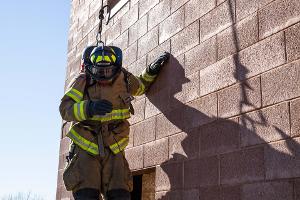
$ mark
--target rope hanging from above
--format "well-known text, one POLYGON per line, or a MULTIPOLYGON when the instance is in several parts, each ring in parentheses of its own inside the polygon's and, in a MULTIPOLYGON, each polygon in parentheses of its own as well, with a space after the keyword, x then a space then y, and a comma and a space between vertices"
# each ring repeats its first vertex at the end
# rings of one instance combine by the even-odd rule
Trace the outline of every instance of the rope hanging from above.
POLYGON ((104 46, 104 42, 102 40, 102 36, 101 38, 102 32, 103 20, 105 19, 104 14, 104 9, 107 8, 108 18, 106 24, 107 26, 110 20, 110 9, 109 5, 105 5, 104 7, 103 3, 104 4, 103 0, 101 2, 101 9, 99 11, 99 15, 98 17, 100 21, 99 23, 97 35, 96 36, 97 46, 100 46, 100 43, 103 47, 104 46))

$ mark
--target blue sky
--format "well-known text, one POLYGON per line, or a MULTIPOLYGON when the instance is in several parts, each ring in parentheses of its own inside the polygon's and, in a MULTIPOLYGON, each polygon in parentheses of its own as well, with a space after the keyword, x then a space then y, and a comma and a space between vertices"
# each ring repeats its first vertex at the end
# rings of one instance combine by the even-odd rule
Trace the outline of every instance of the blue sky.
POLYGON ((71 0, 66 1, 60 0, 46 0, 6 1, 2 0, 0 6, 0 56, 1 60, 0 95, 1 108, 0 121, 0 133, 1 137, 0 150, 0 198, 4 195, 30 191, 38 194, 48 200, 55 200, 61 119, 58 110, 60 99, 63 94, 63 90, 66 64, 67 38, 71 0))

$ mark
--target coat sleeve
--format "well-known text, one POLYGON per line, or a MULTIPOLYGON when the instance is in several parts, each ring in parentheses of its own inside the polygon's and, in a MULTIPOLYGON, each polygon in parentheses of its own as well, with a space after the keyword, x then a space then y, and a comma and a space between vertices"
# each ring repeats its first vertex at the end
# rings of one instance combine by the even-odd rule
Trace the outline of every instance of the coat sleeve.
POLYGON ((129 72, 128 73, 129 85, 130 93, 134 96, 138 96, 142 95, 148 90, 151 85, 155 80, 157 76, 158 75, 151 75, 147 73, 146 69, 145 69, 140 76, 135 76, 129 72))
POLYGON ((86 82, 86 78, 85 74, 80 74, 70 83, 66 92, 62 98, 60 103, 59 110, 63 120, 68 121, 78 122, 83 121, 87 119, 87 107, 88 101, 84 101, 83 98, 84 91, 86 82))

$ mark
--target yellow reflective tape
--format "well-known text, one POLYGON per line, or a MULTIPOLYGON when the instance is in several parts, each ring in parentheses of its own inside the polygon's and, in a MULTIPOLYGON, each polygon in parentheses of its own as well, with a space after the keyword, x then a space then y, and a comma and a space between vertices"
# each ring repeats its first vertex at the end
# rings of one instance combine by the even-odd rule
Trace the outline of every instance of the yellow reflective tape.
POLYGON ((116 57, 117 56, 113 55, 111 57, 114 63, 116 62, 116 57))
POLYGON ((91 142, 87 140, 81 136, 72 128, 71 128, 67 135, 72 141, 84 150, 89 152, 95 155, 98 155, 99 153, 98 146, 94 143, 91 142))
POLYGON ((130 138, 126 137, 122 139, 116 143, 115 143, 112 145, 110 145, 110 149, 112 150, 114 154, 116 154, 124 150, 128 144, 129 143, 129 139, 130 138))
POLYGON ((92 55, 91 58, 91 62, 94 63, 95 57, 95 55, 92 55))
MULTIPOLYGON (((98 56, 96 60, 96 63, 102 61, 103 60, 103 56, 98 56)), ((109 56, 104 56, 104 61, 111 62, 111 60, 109 56)))
POLYGON ((81 102, 80 103, 80 115, 83 120, 87 120, 86 119, 84 112, 84 106, 85 102, 83 101, 81 102))
POLYGON ((101 116, 96 116, 92 117, 92 120, 95 120, 103 122, 112 121, 110 120, 126 119, 130 118, 130 113, 129 109, 116 109, 118 110, 114 110, 110 113, 105 114, 107 115, 101 116))
POLYGON ((81 121, 80 116, 78 116, 78 103, 75 103, 73 106, 74 111, 74 115, 77 120, 80 121, 81 121))
POLYGON ((145 86, 142 81, 138 78, 137 78, 139 82, 139 87, 137 91, 134 95, 134 96, 138 96, 144 94, 145 92, 145 86))
POLYGON ((80 102, 80 99, 72 93, 70 92, 69 92, 65 94, 67 95, 65 96, 68 96, 74 100, 76 102, 80 102))
POLYGON ((83 97, 83 93, 82 93, 76 89, 74 88, 72 88, 71 91, 75 92, 78 96, 82 98, 83 97))
POLYGON ((67 91, 65 95, 70 97, 76 102, 82 101, 80 100, 83 98, 83 94, 79 91, 77 89, 71 88, 71 89, 67 91))
POLYGON ((152 75, 148 74, 146 70, 143 70, 141 77, 142 79, 148 82, 153 82, 157 76, 158 75, 152 75))
POLYGON ((114 49, 112 48, 110 48, 113 53, 115 53, 114 49))

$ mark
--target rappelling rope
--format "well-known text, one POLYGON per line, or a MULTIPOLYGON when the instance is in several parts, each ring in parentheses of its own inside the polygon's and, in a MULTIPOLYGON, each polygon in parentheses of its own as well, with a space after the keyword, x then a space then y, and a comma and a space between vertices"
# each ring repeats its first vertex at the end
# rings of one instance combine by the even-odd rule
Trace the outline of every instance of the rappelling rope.
POLYGON ((105 17, 104 16, 104 9, 107 8, 108 16, 108 18, 106 24, 107 26, 110 20, 110 7, 107 5, 104 6, 103 4, 104 4, 103 0, 101 2, 101 9, 99 11, 99 15, 98 17, 100 21, 99 24, 98 31, 96 37, 97 45, 98 47, 101 43, 104 47, 104 42, 102 40, 102 36, 101 38, 102 32, 103 21, 105 17))

